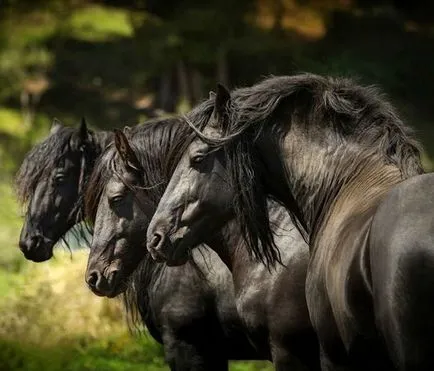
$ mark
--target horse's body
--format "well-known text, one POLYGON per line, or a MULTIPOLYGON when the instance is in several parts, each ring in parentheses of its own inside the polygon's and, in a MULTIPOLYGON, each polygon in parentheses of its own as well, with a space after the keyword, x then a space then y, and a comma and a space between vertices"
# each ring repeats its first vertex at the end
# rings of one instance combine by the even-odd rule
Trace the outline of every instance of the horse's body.
MULTIPOLYGON (((252 87, 237 90, 231 95, 221 87, 214 102, 210 99, 190 114, 191 123, 202 129, 209 123, 208 127, 198 134, 206 143, 224 147, 231 181, 239 195, 235 207, 251 250, 257 256, 272 262, 278 259, 273 243, 264 204, 265 195, 271 194, 287 207, 300 230, 309 240, 311 254, 306 283, 306 295, 311 321, 318 335, 322 351, 322 366, 324 370, 350 369, 355 370, 430 370, 434 368, 431 349, 434 344, 432 314, 434 306, 430 277, 434 272, 432 234, 432 175, 423 175, 418 148, 409 131, 399 119, 392 108, 374 90, 358 86, 346 80, 335 80, 312 75, 272 78, 252 87), (221 137, 212 137, 217 127, 221 137)), ((156 256, 164 247, 154 235, 155 229, 148 229, 148 247, 156 256)), ((183 207, 193 214, 195 206, 188 203, 183 207)))
POLYGON ((385 337, 387 346, 402 370, 434 370, 434 361, 432 356, 434 320, 432 320, 434 276, 433 272, 434 262, 434 224, 432 213, 434 202, 432 195, 434 187, 434 174, 424 174, 406 180, 393 188, 386 196, 373 217, 369 239, 372 285, 375 289, 373 293, 374 307, 376 309, 378 325, 385 337))

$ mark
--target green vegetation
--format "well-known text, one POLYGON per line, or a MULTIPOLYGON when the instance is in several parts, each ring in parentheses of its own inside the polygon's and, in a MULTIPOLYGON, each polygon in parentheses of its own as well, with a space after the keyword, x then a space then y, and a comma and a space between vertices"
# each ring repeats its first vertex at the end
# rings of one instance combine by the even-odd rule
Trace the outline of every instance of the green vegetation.
POLYGON ((72 35, 78 39, 94 42, 98 42, 108 40, 114 37, 131 37, 133 34, 133 29, 130 20, 130 16, 127 10, 92 5, 78 10, 70 16, 70 26, 72 30, 72 35))

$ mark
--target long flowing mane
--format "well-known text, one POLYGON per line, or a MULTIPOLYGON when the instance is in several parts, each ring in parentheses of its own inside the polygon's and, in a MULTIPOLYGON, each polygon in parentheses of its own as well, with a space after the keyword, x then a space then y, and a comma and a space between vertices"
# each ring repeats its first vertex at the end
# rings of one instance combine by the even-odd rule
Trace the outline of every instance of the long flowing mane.
MULTIPOLYGON (((143 177, 142 182, 148 191, 151 202, 155 202, 156 207, 175 168, 189 143, 193 138, 192 131, 182 118, 167 118, 149 121, 145 124, 134 127, 125 133, 142 167, 141 173, 143 177)), ((123 295, 123 299, 128 316, 130 327, 140 329, 140 319, 145 320, 152 315, 150 302, 152 299, 147 288, 156 284, 161 271, 165 269, 165 264, 157 264, 149 254, 145 254, 144 258, 131 276, 127 291, 123 295)), ((129 187, 134 191, 134 186, 126 183, 121 174, 122 162, 112 142, 96 163, 86 188, 85 197, 85 209, 87 224, 92 228, 100 200, 108 180, 115 174, 129 187)), ((147 251, 144 245, 142 250, 147 251)))
MULTIPOLYGON (((400 171, 403 179, 422 173, 419 145, 413 136, 412 130, 402 122, 392 106, 374 86, 363 87, 349 79, 325 77, 309 74, 291 76, 271 77, 251 87, 238 89, 232 92, 224 131, 221 138, 210 138, 201 133, 211 117, 213 103, 211 98, 187 116, 187 121, 204 141, 216 146, 224 146, 227 159, 230 178, 238 194, 235 210, 240 223, 243 227, 243 234, 251 250, 260 258, 265 259, 267 263, 273 263, 276 258, 272 234, 269 226, 265 200, 266 195, 261 177, 260 161, 256 152, 255 141, 263 130, 273 131, 276 135, 276 143, 281 149, 283 137, 292 125, 298 125, 319 143, 324 136, 338 144, 357 144, 356 156, 360 159, 364 157, 377 156, 386 164, 394 166, 400 171)), ((293 187, 290 211, 297 227, 304 236, 308 235, 306 223, 300 216, 300 210, 294 198, 304 191, 299 189, 296 194, 293 187)), ((320 185, 329 181, 335 171, 344 171, 340 169, 329 169, 328 179, 316 179, 320 185)), ((287 168, 287 183, 295 186, 290 172, 287 168)), ((317 171, 318 167, 312 166, 305 171, 317 171)))

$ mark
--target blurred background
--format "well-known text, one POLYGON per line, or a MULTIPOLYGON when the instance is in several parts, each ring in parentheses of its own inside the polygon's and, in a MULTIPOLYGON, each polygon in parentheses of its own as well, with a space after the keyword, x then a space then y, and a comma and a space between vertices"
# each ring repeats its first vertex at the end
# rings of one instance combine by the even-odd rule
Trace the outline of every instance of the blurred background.
MULTIPOLYGON (((209 94, 218 80, 230 88, 252 84, 266 76, 306 71, 316 73, 357 77, 362 84, 378 84, 395 105, 406 122, 414 127, 425 148, 424 165, 430 171, 434 151, 434 1, 318 0, 116 0, 0 0, 0 370, 165 370, 160 346, 148 336, 134 337, 128 332, 119 301, 94 297, 83 283, 87 251, 83 249, 70 253, 60 247, 52 261, 38 264, 25 261, 17 247, 22 211, 16 202, 12 182, 13 177, 27 151, 47 134, 54 116, 68 125, 77 125, 80 117, 85 116, 92 128, 103 129, 132 125, 151 117, 184 112, 209 94)), ((258 362, 233 362, 230 370, 269 370, 269 364, 258 362)))

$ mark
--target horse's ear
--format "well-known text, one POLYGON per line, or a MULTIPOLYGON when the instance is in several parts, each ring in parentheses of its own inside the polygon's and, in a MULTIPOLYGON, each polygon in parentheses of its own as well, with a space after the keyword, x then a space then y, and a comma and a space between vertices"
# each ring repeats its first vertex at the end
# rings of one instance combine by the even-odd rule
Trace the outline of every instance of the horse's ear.
POLYGON ((87 126, 86 122, 84 118, 82 118, 80 124, 77 134, 75 132, 71 139, 71 146, 74 148, 79 149, 83 149, 86 145, 91 139, 91 133, 87 126))
POLYGON ((54 118, 50 129, 50 134, 53 134, 59 131, 63 126, 61 122, 61 121, 56 118, 54 118))
POLYGON ((209 94, 209 99, 215 99, 216 94, 214 93, 216 92, 210 91, 209 94))
POLYGON ((218 83, 217 86, 217 92, 215 95, 215 99, 214 110, 213 114, 216 119, 221 125, 225 125, 227 123, 228 113, 228 107, 231 99, 230 92, 222 84, 218 83))
POLYGON ((118 129, 114 129, 115 139, 115 146, 125 165, 128 168, 138 171, 141 169, 141 166, 134 151, 131 147, 126 136, 122 131, 118 129))
POLYGON ((89 132, 86 121, 84 117, 82 117, 81 120, 79 130, 79 137, 83 143, 84 142, 88 140, 88 138, 89 132))

